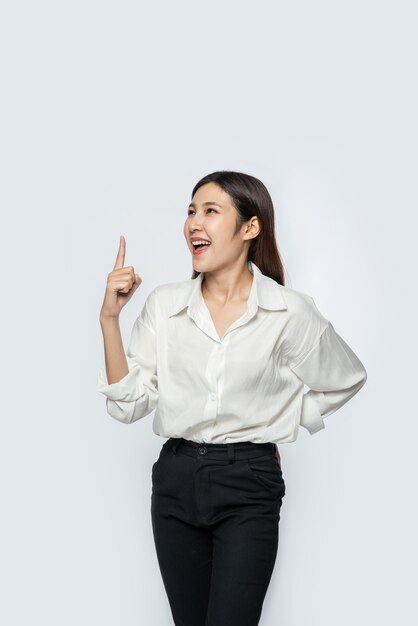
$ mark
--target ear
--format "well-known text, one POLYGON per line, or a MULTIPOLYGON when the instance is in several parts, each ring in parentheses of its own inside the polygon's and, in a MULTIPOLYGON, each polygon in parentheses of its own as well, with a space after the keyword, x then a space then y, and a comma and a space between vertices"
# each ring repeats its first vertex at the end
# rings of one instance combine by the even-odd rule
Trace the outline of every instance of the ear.
POLYGON ((257 216, 253 216, 248 221, 245 226, 245 235, 249 236, 244 238, 247 239, 251 239, 256 237, 259 233, 261 229, 260 223, 257 216))

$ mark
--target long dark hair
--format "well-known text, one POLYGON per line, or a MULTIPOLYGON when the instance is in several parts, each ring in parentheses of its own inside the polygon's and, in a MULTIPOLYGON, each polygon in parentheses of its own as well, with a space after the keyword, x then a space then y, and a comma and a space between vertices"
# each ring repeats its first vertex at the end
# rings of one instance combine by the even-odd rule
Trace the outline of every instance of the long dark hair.
MULTIPOLYGON (((260 224, 260 233, 251 242, 248 252, 247 262, 252 260, 261 271, 281 285, 285 285, 284 270, 276 240, 275 231, 275 216, 273 203, 270 195, 265 185, 256 177, 240 172, 222 170, 214 172, 205 176, 199 180, 192 190, 191 199, 202 185, 213 182, 219 185, 231 198, 232 203, 237 211, 237 220, 235 234, 238 233, 243 223, 247 221, 253 216, 257 216, 260 224)), ((200 273, 194 269, 191 278, 196 278, 200 273)))

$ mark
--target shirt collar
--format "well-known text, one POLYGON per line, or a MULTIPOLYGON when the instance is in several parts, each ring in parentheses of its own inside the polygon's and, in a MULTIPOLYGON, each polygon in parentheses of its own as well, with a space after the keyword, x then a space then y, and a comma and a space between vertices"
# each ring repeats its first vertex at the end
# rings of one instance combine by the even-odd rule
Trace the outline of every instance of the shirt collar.
MULTIPOLYGON (((248 300, 248 312, 251 316, 255 314, 258 307, 269 310, 279 310, 288 309, 283 296, 281 285, 271 278, 263 274, 256 264, 252 261, 248 261, 248 268, 254 275, 253 281, 248 300)), ((204 272, 200 272, 196 278, 185 281, 176 294, 175 302, 170 311, 169 317, 178 313, 187 307, 190 315, 194 318, 202 304, 203 297, 201 289, 201 284, 204 276, 204 272)))

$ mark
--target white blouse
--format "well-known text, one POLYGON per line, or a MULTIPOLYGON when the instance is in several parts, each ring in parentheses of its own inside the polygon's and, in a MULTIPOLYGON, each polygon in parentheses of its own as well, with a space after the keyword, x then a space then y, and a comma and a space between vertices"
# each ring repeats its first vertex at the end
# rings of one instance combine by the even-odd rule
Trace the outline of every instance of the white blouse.
POLYGON ((245 313, 230 326, 220 340, 201 290, 202 272, 194 279, 159 285, 149 294, 133 327, 126 356, 130 372, 118 382, 108 385, 105 367, 99 369, 98 391, 105 394, 108 414, 123 423, 131 423, 150 414, 154 409, 153 432, 163 437, 182 437, 201 443, 224 443, 245 441, 282 443, 296 440, 300 424, 313 434, 324 428, 324 418, 335 412, 361 389, 368 377, 364 366, 326 318, 319 311, 312 297, 304 293, 282 285, 262 273, 253 261, 248 261, 248 267, 254 275, 245 313), (305 394, 304 385, 310 388, 305 394))

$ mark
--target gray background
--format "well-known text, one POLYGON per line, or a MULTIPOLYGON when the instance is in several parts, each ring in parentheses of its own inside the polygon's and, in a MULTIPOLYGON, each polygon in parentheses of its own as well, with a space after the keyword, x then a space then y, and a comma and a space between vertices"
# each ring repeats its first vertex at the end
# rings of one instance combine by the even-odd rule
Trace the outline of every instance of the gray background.
POLYGON ((150 518, 151 467, 164 441, 152 433, 152 414, 128 427, 107 416, 104 397, 96 391, 97 374, 104 358, 99 316, 108 272, 113 268, 121 233, 127 238, 127 265, 133 265, 144 281, 120 317, 125 344, 147 294, 158 284, 190 278, 193 264, 182 231, 191 189, 201 176, 218 169, 233 169, 256 175, 267 185, 276 206, 278 244, 285 263, 287 285, 307 293, 362 360, 369 374, 365 388, 338 412, 326 418, 326 429, 312 436, 302 428, 297 442, 280 447, 287 493, 283 502, 278 559, 263 609, 262 626, 408 624, 416 623, 416 352, 416 254, 417 168, 416 3, 403 1, 185 2, 2 2, 0 19, 1 75, 1 257, 3 296, 1 334, 1 589, 0 621, 6 625, 159 626, 172 623, 154 549, 150 518))

